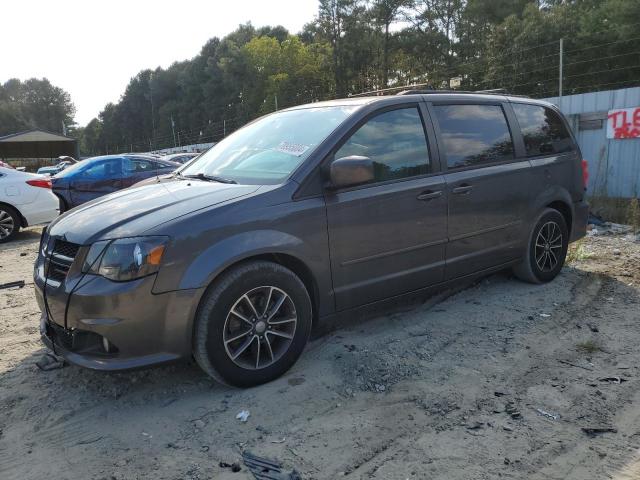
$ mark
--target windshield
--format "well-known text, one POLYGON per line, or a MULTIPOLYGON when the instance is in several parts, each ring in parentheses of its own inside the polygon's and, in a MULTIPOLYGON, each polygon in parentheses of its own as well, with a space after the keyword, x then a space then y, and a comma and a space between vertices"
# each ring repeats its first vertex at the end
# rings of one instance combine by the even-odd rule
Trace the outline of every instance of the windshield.
POLYGON ((179 171, 183 175, 203 175, 227 179, 243 184, 277 184, 283 181, 310 155, 314 148, 354 111, 356 107, 337 106, 310 108, 280 112, 266 116, 244 127, 223 140, 179 171))

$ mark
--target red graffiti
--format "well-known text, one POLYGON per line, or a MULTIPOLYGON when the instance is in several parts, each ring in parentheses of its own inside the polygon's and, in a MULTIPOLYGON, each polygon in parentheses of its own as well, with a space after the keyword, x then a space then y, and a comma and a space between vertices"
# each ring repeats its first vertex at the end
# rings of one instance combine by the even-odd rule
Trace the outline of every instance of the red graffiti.
POLYGON ((628 138, 640 138, 640 107, 636 107, 631 113, 631 109, 614 111, 608 115, 609 122, 612 122, 612 126, 614 134, 613 138, 617 139, 628 138))

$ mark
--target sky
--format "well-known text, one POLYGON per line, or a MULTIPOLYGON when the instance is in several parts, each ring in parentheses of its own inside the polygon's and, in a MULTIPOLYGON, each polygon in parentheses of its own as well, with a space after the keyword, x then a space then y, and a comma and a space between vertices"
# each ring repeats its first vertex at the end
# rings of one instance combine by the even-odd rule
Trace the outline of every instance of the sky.
POLYGON ((196 56, 207 40, 215 36, 222 37, 235 29, 238 25, 249 21, 256 27, 267 25, 282 25, 295 34, 317 14, 318 0, 172 0, 69 0, 63 1, 41 0, 2 1, 2 21, 0 27, 0 84, 11 78, 47 78, 55 85, 69 92, 76 107, 75 121, 82 127, 98 114, 107 103, 117 101, 131 78, 143 69, 161 67, 196 56))

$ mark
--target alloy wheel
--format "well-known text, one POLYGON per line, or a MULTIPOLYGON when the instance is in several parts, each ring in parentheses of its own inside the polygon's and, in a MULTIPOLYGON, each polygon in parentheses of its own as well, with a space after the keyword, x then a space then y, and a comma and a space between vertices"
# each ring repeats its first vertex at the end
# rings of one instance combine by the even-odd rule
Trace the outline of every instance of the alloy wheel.
POLYGON ((6 211, 0 209, 0 239, 4 239, 10 236, 13 232, 15 228, 14 220, 12 216, 6 211))
POLYGON ((294 303, 289 295, 284 291, 274 286, 261 286, 247 292, 237 299, 227 314, 223 331, 223 340, 226 353, 235 364, 245 369, 255 370, 267 367, 280 359, 288 350, 293 340, 298 320, 294 303))
POLYGON ((558 264, 562 253, 563 243, 563 239, 562 232, 559 225, 553 221, 547 221, 540 229, 536 238, 535 245, 535 258, 538 268, 543 272, 549 272, 554 270, 558 264))

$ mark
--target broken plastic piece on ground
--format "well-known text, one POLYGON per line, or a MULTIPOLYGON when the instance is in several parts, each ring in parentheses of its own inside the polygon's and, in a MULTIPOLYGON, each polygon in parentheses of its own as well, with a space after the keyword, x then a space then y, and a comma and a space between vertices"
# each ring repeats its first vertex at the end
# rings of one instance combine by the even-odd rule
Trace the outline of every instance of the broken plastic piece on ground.
POLYGON ((247 422, 249 415, 250 417, 250 412, 247 410, 243 410, 236 415, 236 419, 238 419, 242 422, 247 422))
POLYGON ((63 368, 67 363, 60 357, 58 357, 51 353, 46 353, 41 359, 36 362, 38 368, 43 371, 48 371, 63 368))
POLYGON ((560 416, 559 414, 554 414, 538 408, 534 409, 541 415, 545 417, 549 418, 553 420, 557 420, 561 417, 560 416))
POLYGON ((290 472, 283 472, 281 464, 279 462, 265 458, 259 457, 245 450, 242 454, 244 463, 257 480, 301 480, 300 476, 295 469, 290 472))
POLYGON ((14 281, 2 284, 0 284, 0 289, 18 288, 22 288, 26 285, 24 280, 17 280, 19 281, 14 281))
POLYGON ((626 382, 627 380, 616 376, 613 376, 609 377, 604 377, 599 379, 600 382, 616 383, 619 384, 623 382, 626 382))
POLYGON ((583 427, 582 430, 586 434, 591 437, 594 437, 600 434, 609 433, 617 433, 617 429, 616 428, 608 427, 583 427))

